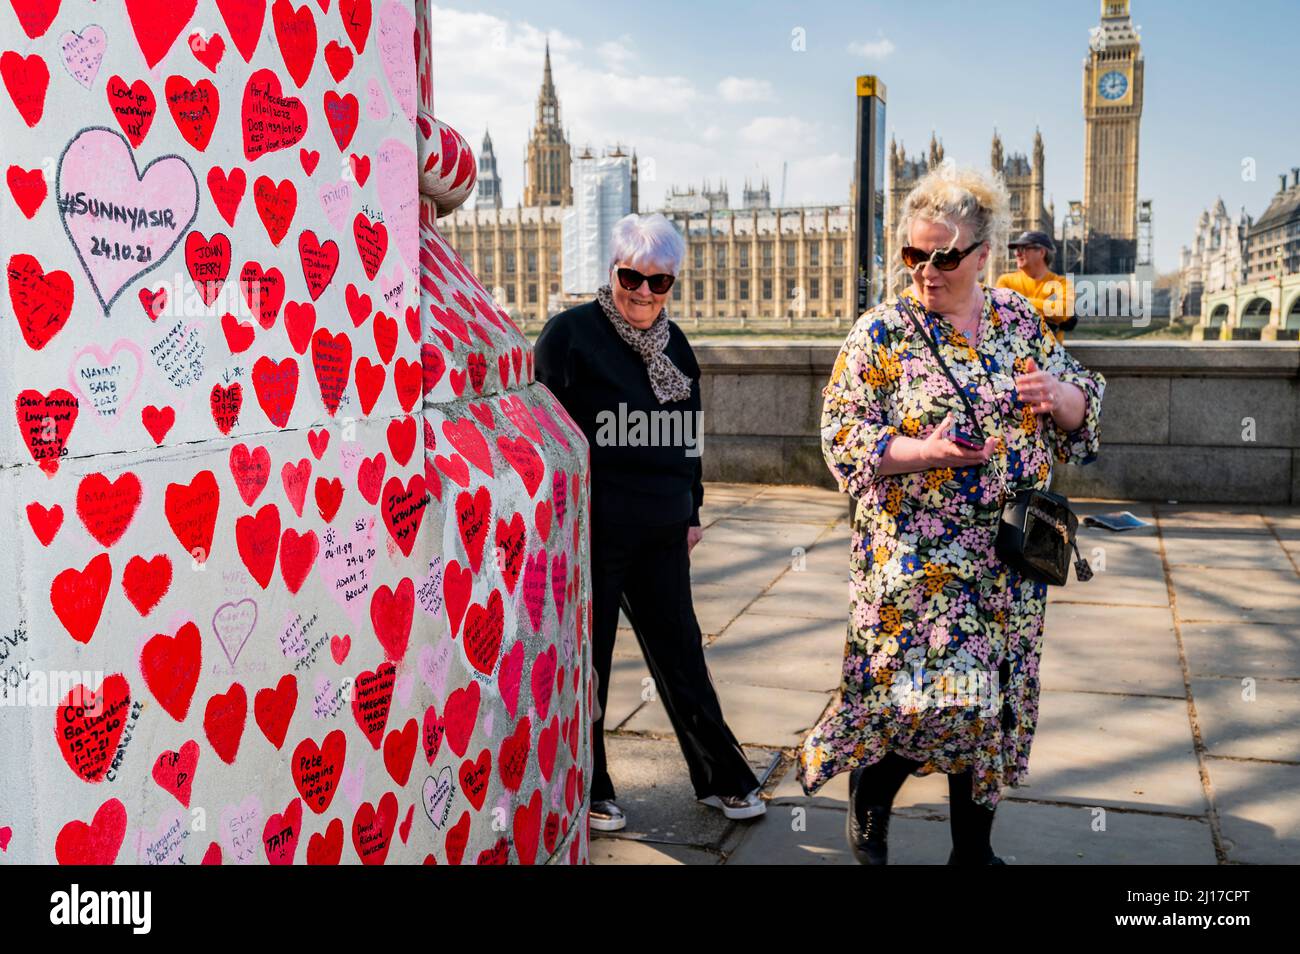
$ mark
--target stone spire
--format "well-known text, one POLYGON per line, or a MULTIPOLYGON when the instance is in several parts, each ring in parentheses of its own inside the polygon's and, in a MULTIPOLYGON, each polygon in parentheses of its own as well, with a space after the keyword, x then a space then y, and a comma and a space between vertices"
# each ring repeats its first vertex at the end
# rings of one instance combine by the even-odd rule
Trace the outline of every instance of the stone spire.
POLYGON ((489 131, 485 127, 485 133, 478 160, 478 170, 475 205, 476 208, 493 208, 500 209, 502 205, 501 182, 497 167, 497 161, 489 131))

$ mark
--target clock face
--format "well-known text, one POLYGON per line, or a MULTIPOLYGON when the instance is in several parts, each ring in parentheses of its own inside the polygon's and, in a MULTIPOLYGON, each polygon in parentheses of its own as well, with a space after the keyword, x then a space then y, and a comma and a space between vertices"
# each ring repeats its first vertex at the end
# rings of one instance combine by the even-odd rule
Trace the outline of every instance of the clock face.
POLYGON ((1124 73, 1113 70, 1102 75, 1098 83, 1098 90, 1101 96, 1108 100, 1117 100, 1124 96, 1128 88, 1128 80, 1124 73))

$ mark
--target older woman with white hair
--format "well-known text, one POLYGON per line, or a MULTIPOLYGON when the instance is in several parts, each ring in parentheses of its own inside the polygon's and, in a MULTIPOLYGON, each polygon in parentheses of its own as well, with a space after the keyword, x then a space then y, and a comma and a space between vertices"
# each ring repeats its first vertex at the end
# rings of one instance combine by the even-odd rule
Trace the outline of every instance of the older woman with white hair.
POLYGON ((1009 219, 1009 196, 1001 180, 946 164, 922 177, 901 208, 898 244, 912 287, 859 317, 839 354, 824 395, 821 435, 824 455, 840 489, 857 498, 850 563, 851 608, 840 694, 805 740, 800 752, 801 784, 809 796, 835 774, 851 771, 847 835, 853 855, 863 864, 887 864, 887 829, 893 798, 907 776, 942 772, 948 775, 953 864, 1001 864, 988 840, 1002 788, 1022 783, 1037 721, 1046 586, 1001 561, 994 546, 1003 501, 1015 490, 1048 488, 1054 461, 1088 463, 1097 455, 1104 377, 1083 368, 1056 340, 1028 300, 1012 290, 988 288, 979 282, 993 244, 1002 242, 1009 219))
POLYGON ((683 331, 669 319, 664 308, 686 250, 682 236, 664 216, 630 214, 613 228, 609 260, 610 282, 599 289, 596 300, 554 315, 540 333, 534 348, 536 374, 584 431, 591 448, 591 550, 593 601, 592 642, 599 712, 593 726, 590 824, 593 830, 614 831, 626 826, 605 762, 604 718, 620 604, 630 622, 686 760, 697 798, 734 819, 754 818, 766 812, 754 772, 725 721, 704 659, 702 636, 691 599, 689 552, 701 537, 699 511, 703 497, 700 433, 700 369, 683 331))

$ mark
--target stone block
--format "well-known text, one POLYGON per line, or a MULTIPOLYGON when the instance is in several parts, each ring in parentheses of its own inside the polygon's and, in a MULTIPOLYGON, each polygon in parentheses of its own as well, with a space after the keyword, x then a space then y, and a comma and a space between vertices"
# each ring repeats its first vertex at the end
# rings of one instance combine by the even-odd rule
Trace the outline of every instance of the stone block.
POLYGON ((1208 377, 1181 377, 1170 379, 1170 443, 1182 445, 1206 445, 1241 448, 1297 446, 1297 410, 1300 405, 1300 392, 1294 379, 1276 378, 1208 377), (1253 442, 1242 438, 1247 418, 1254 422, 1253 442))

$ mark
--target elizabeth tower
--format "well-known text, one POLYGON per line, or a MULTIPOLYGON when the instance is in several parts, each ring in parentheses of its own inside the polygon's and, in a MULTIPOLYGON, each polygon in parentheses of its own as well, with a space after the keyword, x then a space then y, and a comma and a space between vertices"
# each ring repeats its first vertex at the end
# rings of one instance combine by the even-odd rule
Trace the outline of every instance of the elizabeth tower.
POLYGON ((1139 36, 1131 23, 1129 0, 1101 0, 1101 23, 1091 31, 1089 55, 1084 65, 1083 100, 1085 123, 1084 211, 1087 233, 1084 270, 1091 274, 1129 274, 1135 270, 1137 238, 1137 185, 1139 150, 1139 130, 1143 101, 1143 62, 1139 36))

